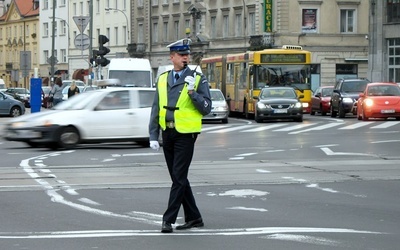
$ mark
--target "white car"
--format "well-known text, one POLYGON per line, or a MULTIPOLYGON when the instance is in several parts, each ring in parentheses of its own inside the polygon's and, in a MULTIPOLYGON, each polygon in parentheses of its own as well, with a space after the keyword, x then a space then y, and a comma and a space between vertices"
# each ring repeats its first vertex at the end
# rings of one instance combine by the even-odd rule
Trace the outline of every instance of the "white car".
POLYGON ((145 147, 149 147, 149 136, 148 127, 153 99, 154 100, 155 88, 135 88, 113 87, 112 88, 100 89, 82 93, 66 101, 62 102, 50 110, 29 114, 16 118, 12 118, 5 126, 4 135, 4 139, 11 141, 19 141, 24 142, 33 147, 48 147, 53 149, 62 148, 75 148, 78 144, 91 143, 120 142, 135 142, 145 147))
POLYGON ((210 89, 210 92, 212 104, 212 108, 210 113, 202 118, 203 121, 216 121, 214 120, 220 121, 223 123, 228 123, 229 109, 227 102, 221 90, 217 89, 210 89))

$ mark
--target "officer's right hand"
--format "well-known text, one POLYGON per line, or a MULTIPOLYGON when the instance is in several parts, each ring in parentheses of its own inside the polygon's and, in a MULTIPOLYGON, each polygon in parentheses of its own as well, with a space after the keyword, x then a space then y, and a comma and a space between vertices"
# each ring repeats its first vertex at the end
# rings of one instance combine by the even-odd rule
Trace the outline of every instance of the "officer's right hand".
POLYGON ((158 151, 160 147, 159 142, 157 141, 150 141, 150 147, 153 149, 158 151))

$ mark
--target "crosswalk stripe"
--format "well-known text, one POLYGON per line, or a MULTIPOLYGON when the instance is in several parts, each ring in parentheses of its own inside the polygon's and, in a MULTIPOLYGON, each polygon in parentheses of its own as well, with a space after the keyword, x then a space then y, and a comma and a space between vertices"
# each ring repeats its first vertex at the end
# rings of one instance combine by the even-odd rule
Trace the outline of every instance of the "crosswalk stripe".
POLYGON ((204 128, 203 127, 201 131, 204 132, 211 130, 216 130, 218 129, 230 127, 229 125, 224 125, 220 126, 215 126, 204 128))
POLYGON ((388 121, 383 123, 382 123, 378 125, 371 127, 373 129, 387 128, 391 127, 400 123, 400 121, 388 121))
POLYGON ((357 123, 341 128, 338 129, 342 130, 346 130, 358 128, 369 125, 375 123, 372 121, 370 122, 361 122, 357 123))
POLYGON ((288 134, 296 134, 306 132, 320 130, 322 130, 330 128, 341 125, 345 124, 343 123, 328 123, 330 124, 326 124, 319 126, 310 128, 303 130, 291 132, 288 134))
POLYGON ((291 131, 295 130, 300 129, 314 125, 313 123, 309 124, 301 124, 297 125, 284 128, 275 130, 272 131, 291 131))
POLYGON ((242 126, 227 128, 215 131, 215 130, 208 132, 209 133, 224 133, 238 130, 243 129, 250 127, 253 127, 253 125, 244 125, 242 126))
POLYGON ((262 126, 247 130, 241 131, 239 132, 257 132, 266 130, 278 127, 281 127, 287 125, 287 123, 280 123, 282 124, 277 124, 262 126))

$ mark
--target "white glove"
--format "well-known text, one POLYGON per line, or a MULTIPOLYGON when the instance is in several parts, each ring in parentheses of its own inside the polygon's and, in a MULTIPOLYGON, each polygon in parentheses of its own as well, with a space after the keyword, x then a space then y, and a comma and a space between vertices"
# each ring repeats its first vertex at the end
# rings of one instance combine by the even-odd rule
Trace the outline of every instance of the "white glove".
POLYGON ((159 142, 157 141, 150 141, 150 147, 153 149, 158 151, 160 147, 159 142))
POLYGON ((195 85, 195 81, 196 73, 194 73, 194 76, 186 76, 185 78, 185 82, 188 84, 187 89, 190 90, 194 90, 195 85))

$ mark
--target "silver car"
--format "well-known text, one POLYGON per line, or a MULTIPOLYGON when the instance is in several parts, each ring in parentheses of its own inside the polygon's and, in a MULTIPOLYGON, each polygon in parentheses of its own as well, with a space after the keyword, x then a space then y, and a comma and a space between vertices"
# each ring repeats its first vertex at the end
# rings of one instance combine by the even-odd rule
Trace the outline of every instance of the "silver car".
POLYGON ((203 121, 210 121, 219 120, 223 123, 228 123, 229 109, 227 102, 221 90, 217 89, 210 89, 211 98, 212 102, 212 107, 211 111, 208 115, 204 116, 203 117, 203 121))
POLYGON ((0 115, 15 117, 22 115, 25 113, 25 109, 24 104, 20 101, 15 99, 11 96, 2 92, 0 92, 0 115))

